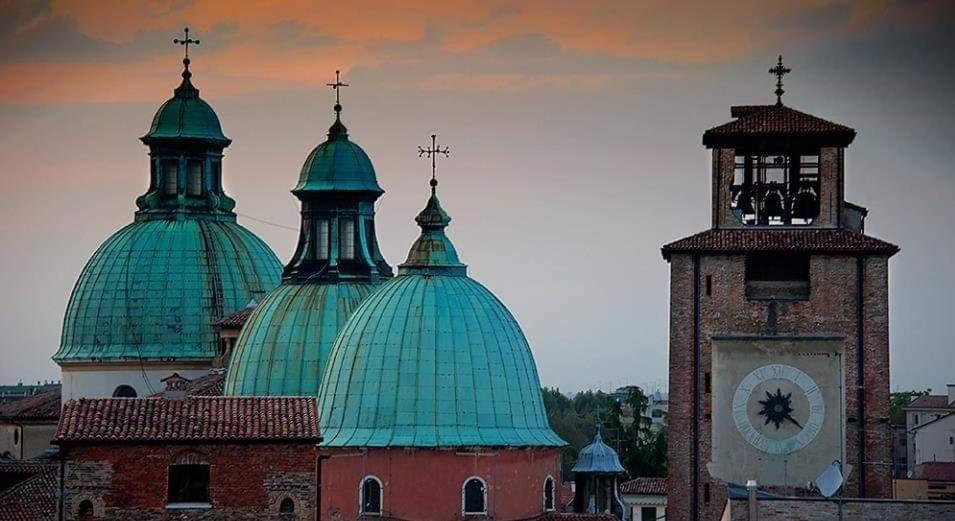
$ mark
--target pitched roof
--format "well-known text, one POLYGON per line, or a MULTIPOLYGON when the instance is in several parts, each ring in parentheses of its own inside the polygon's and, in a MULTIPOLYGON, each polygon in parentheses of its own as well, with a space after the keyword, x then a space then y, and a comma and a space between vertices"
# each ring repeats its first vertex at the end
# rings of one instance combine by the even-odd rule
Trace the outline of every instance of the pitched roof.
POLYGON ((664 258, 669 260, 671 254, 700 252, 711 253, 727 253, 761 251, 798 251, 814 253, 860 253, 893 255, 899 251, 899 246, 847 229, 787 229, 747 228, 745 229, 712 229, 663 245, 662 252, 664 258))
MULTIPOLYGON (((188 382, 185 387, 186 396, 222 396, 224 391, 225 369, 213 369, 206 375, 194 379, 188 382)), ((155 397, 162 397, 165 391, 160 391, 150 396, 155 397)))
POLYGON ((639 477, 620 484, 620 491, 622 494, 645 495, 667 495, 667 482, 666 478, 660 477, 639 477))
POLYGON ((47 463, 18 462, 0 462, 0 475, 7 474, 30 474, 27 477, 0 492, 0 521, 43 521, 56 519, 56 496, 57 488, 56 465, 47 463))
POLYGON ((241 329, 243 325, 247 322, 249 318, 257 306, 256 302, 253 300, 242 309, 215 322, 213 325, 222 329, 241 329))
POLYGON ((146 398, 83 398, 66 403, 54 440, 57 444, 72 443, 177 441, 186 442, 235 441, 285 441, 318 442, 320 438, 315 398, 306 397, 208 397, 202 396, 174 400, 154 397, 146 398))
POLYGON ((749 105, 731 107, 731 116, 737 119, 709 129, 703 134, 703 144, 707 146, 718 146, 724 144, 729 140, 748 137, 773 135, 780 136, 796 136, 815 137, 830 145, 841 146, 849 145, 857 133, 852 128, 790 108, 784 105, 749 105))
POLYGON ((916 476, 919 478, 931 481, 946 481, 955 482, 955 462, 927 462, 920 464, 920 472, 917 465, 916 476))
POLYGON ((949 403, 948 396, 946 395, 924 395, 917 397, 907 405, 903 409, 925 408, 932 409, 950 409, 955 410, 955 403, 949 403))
POLYGON ((60 414, 61 388, 57 388, 39 393, 29 397, 17 400, 0 405, 0 419, 43 420, 55 420, 59 418, 60 414))

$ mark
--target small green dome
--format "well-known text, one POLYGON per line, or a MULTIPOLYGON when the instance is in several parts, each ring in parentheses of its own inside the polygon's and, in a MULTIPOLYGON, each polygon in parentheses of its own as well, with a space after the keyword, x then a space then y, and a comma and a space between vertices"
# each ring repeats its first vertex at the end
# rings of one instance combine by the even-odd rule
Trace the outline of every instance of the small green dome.
POLYGON ((271 292, 255 309, 243 327, 235 345, 225 383, 225 395, 282 396, 315 396, 333 343, 341 327, 359 304, 375 287, 370 283, 339 283, 335 284, 283 284, 271 292))
POLYGON ((232 142, 223 133, 219 119, 212 107, 199 97, 199 91, 190 82, 191 73, 187 70, 183 74, 183 80, 179 87, 175 89, 174 96, 163 104, 154 116, 149 132, 141 140, 148 144, 157 140, 170 139, 195 139, 227 145, 232 142))
POLYGON ((544 407, 538 374, 528 343, 514 317, 490 291, 466 275, 466 266, 460 263, 443 231, 449 220, 432 192, 432 198, 417 219, 423 234, 412 248, 397 277, 383 284, 358 307, 345 325, 333 346, 318 396, 325 446, 400 447, 526 446, 561 446, 565 444, 550 428, 544 407), (442 255, 428 255, 422 250, 437 247, 446 250, 442 255))
POLYGON ((181 220, 165 219, 139 220, 124 227, 104 242, 91 258, 79 276, 66 311, 59 351, 52 357, 58 362, 121 360, 211 360, 216 353, 217 333, 213 322, 241 309, 253 298, 260 298, 280 282, 281 265, 272 250, 250 231, 230 220, 192 218, 181 220))
POLYGON ((384 193, 377 181, 376 173, 368 156, 362 148, 348 139, 347 130, 337 117, 335 122, 329 130, 328 139, 316 147, 308 156, 301 170, 299 181, 292 191, 294 193, 313 191, 362 191, 384 193))

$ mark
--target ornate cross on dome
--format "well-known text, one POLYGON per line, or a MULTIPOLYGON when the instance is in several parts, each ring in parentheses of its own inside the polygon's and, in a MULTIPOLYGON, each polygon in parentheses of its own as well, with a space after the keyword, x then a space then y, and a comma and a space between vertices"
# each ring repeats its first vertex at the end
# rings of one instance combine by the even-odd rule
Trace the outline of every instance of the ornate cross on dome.
POLYGON ((327 83, 326 85, 330 87, 335 90, 336 96, 336 103, 334 107, 336 112, 341 112, 340 97, 340 91, 341 87, 346 87, 351 85, 345 84, 340 81, 340 70, 336 70, 336 78, 335 83, 327 83))
POLYGON ((792 70, 783 65, 782 56, 779 55, 777 64, 767 72, 776 76, 777 78, 775 93, 777 97, 777 106, 782 105, 781 97, 784 93, 782 80, 784 75, 792 72, 792 70))
POLYGON ((449 147, 444 147, 443 149, 437 145, 436 138, 436 134, 431 134, 431 140, 432 142, 430 147, 426 149, 420 146, 418 147, 419 157, 426 156, 431 159, 432 167, 432 176, 431 185, 434 186, 437 184, 436 177, 436 159, 439 154, 443 154, 445 157, 449 157, 449 147))
POLYGON ((197 39, 193 39, 189 37, 189 28, 185 26, 184 31, 185 36, 184 39, 180 39, 176 38, 173 40, 175 44, 183 45, 185 49, 184 64, 188 67, 189 62, 189 58, 188 49, 190 44, 194 44, 199 45, 200 41, 197 39))

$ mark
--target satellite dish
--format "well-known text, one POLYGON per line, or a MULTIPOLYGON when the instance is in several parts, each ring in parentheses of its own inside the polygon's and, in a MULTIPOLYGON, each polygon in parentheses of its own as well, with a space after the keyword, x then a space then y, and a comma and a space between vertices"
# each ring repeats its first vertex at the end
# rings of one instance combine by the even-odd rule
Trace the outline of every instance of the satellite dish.
POLYGON ((843 484, 845 479, 842 470, 842 464, 838 459, 829 464, 831 465, 816 478, 815 484, 819 491, 824 497, 829 498, 836 494, 843 484))

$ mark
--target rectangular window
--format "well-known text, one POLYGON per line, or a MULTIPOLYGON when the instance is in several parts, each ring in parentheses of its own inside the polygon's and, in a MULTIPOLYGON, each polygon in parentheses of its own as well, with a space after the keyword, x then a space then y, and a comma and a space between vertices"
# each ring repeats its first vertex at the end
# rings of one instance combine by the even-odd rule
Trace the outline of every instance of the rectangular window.
POLYGON ((317 221, 317 258, 320 260, 327 260, 329 257, 329 221, 325 219, 317 221))
POLYGON ((707 393, 711 393, 711 373, 707 371, 704 375, 704 392, 707 393))
POLYGON ((176 195, 178 192, 178 166, 176 162, 171 161, 164 164, 163 173, 163 190, 166 195, 176 195))
POLYGON ((209 502, 209 465, 201 464, 169 465, 168 504, 195 503, 205 504, 209 502))
POLYGON ((805 300, 809 298, 810 286, 810 256, 805 254, 787 253, 757 253, 746 256, 745 274, 747 298, 761 300, 805 300))
POLYGON ((640 521, 656 521, 656 507, 642 507, 641 512, 640 521))
POLYGON ((809 225, 818 216, 820 195, 819 155, 814 151, 805 154, 771 153, 742 154, 735 157, 734 179, 731 188, 731 208, 743 224, 767 226, 776 225, 809 225))
POLYGON ((712 292, 712 276, 708 274, 705 278, 705 286, 706 290, 705 291, 707 296, 711 296, 712 292))
POLYGON ((704 487, 704 502, 709 504, 710 500, 710 484, 705 482, 704 487))
POLYGON ((342 223, 341 232, 341 239, 340 243, 341 249, 341 253, 340 257, 343 259, 353 259, 355 256, 355 224, 353 220, 349 219, 345 219, 342 223))
POLYGON ((202 164, 198 161, 190 161, 188 165, 188 175, 187 194, 191 196, 202 196, 202 164))

